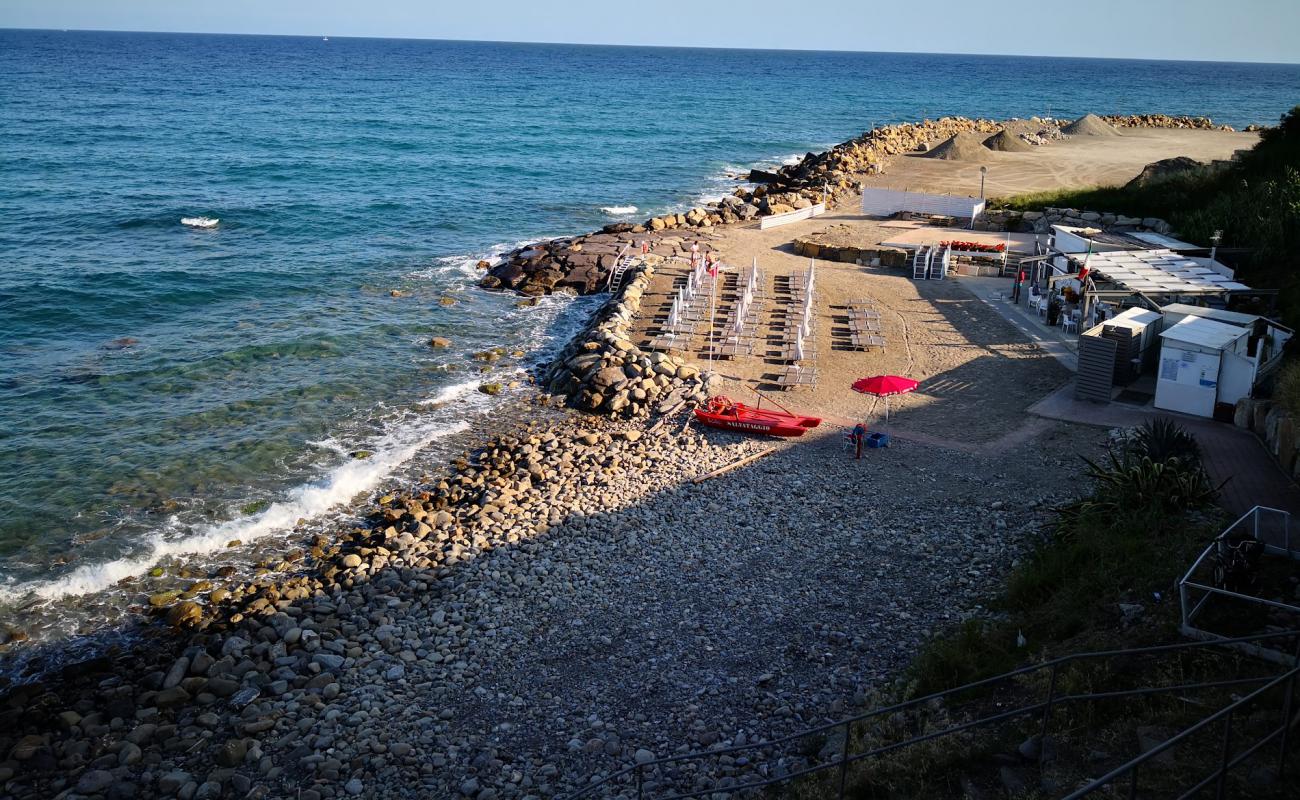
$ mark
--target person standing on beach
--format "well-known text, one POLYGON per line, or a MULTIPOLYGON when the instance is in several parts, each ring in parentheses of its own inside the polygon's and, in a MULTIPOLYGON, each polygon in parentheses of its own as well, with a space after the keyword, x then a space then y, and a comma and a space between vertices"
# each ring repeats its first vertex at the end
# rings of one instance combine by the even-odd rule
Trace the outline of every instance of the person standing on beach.
POLYGON ((690 252, 690 264, 692 269, 695 268, 699 254, 699 244, 698 240, 692 244, 690 252))
POLYGON ((862 456, 863 445, 868 432, 865 423, 860 422, 855 425, 850 434, 850 438, 854 445, 855 453, 855 459, 860 460, 862 456))
POLYGON ((1012 304, 1019 304, 1024 283, 1026 279, 1026 273, 1024 269, 1020 269, 1018 273, 1013 287, 1012 304))

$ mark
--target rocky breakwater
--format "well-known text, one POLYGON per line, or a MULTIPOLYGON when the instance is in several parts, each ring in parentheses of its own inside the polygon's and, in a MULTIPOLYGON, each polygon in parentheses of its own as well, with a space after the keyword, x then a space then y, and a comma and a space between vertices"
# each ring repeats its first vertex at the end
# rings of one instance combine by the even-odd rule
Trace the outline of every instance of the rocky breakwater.
POLYGON ((644 416, 655 410, 665 414, 687 402, 704 402, 708 391, 707 378, 679 357, 659 352, 644 352, 630 339, 631 323, 640 310, 642 298, 654 274, 653 255, 639 265, 619 295, 606 304, 583 334, 575 338, 554 361, 542 380, 550 393, 583 410, 627 417, 644 416))
POLYGON ((819 188, 824 185, 846 190, 861 188, 857 175, 882 172, 889 157, 926 149, 931 145, 961 133, 970 131, 995 133, 1003 127, 995 121, 960 117, 944 117, 937 120, 927 120, 917 123, 904 123, 876 128, 820 154, 809 153, 799 162, 771 173, 755 170, 748 175, 751 181, 761 181, 775 188, 819 188))
POLYGON ((533 243, 505 254, 494 262, 482 261, 478 265, 488 273, 479 281, 482 288, 534 296, 563 292, 584 295, 604 290, 620 253, 646 246, 661 254, 661 241, 702 234, 717 226, 746 223, 764 216, 786 213, 824 202, 830 208, 861 187, 860 174, 882 172, 887 158, 923 149, 963 131, 996 132, 1002 128, 995 121, 946 116, 938 120, 883 126, 821 153, 807 153, 798 163, 773 170, 751 170, 747 177, 753 187, 738 187, 731 195, 687 211, 649 218, 640 224, 612 223, 596 233, 533 243))
POLYGON ((1210 118, 1201 116, 1193 117, 1184 115, 1174 116, 1163 114, 1135 114, 1133 115, 1102 115, 1101 118, 1113 126, 1120 128, 1198 129, 1203 130, 1217 130, 1231 132, 1235 130, 1231 125, 1215 125, 1210 118))

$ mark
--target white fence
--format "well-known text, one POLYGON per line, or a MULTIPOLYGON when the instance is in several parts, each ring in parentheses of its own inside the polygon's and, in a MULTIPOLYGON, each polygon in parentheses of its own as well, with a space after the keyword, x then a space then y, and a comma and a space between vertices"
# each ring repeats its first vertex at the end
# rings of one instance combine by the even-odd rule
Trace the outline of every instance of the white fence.
POLYGON ((766 229, 783 225, 810 218, 825 213, 827 207, 820 203, 806 208, 760 218, 760 229, 766 229))
POLYGON ((972 220, 984 211, 985 203, 983 199, 970 197, 936 194, 877 188, 864 188, 862 198, 862 209, 864 214, 872 216, 887 217, 902 211, 954 217, 972 220))

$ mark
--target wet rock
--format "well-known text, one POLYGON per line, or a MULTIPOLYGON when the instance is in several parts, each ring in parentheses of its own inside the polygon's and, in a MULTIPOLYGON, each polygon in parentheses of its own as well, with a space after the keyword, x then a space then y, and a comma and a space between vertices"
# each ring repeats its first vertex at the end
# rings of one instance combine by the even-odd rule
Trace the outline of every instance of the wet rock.
POLYGON ((98 794, 109 788, 115 781, 113 774, 106 770, 99 769, 86 771, 78 778, 75 787, 78 793, 90 795, 98 794))

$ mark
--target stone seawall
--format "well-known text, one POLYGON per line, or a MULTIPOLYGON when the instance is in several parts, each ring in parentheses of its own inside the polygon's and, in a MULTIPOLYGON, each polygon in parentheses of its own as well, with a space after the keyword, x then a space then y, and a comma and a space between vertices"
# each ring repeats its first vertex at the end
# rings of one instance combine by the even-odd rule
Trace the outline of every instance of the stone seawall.
MULTIPOLYGON (((820 153, 807 153, 798 163, 770 171, 753 169, 746 177, 753 187, 740 187, 719 201, 678 213, 649 218, 641 223, 614 223, 588 235, 537 242, 507 253, 494 262, 483 261, 478 265, 487 272, 479 286, 494 291, 514 291, 531 296, 563 292, 585 295, 601 291, 624 246, 637 247, 644 241, 654 246, 661 237, 690 237, 718 226, 749 223, 761 217, 793 211, 824 201, 829 209, 850 198, 861 188, 861 176, 881 173, 891 157, 921 150, 962 132, 997 133, 1005 124, 993 120, 946 117, 940 119, 881 126, 820 153)), ((1104 120, 1120 128, 1173 128, 1233 130, 1228 126, 1215 126, 1209 118, 1155 114, 1106 116, 1104 120)), ((990 222, 987 230, 1046 230, 1050 222, 1087 225, 1089 220, 1065 213, 1041 226, 1024 226, 1024 215, 1008 212, 990 222)), ((1068 122, 1063 120, 1035 120, 1048 128, 1068 122)), ((844 253, 838 260, 859 260, 844 253)))
POLYGON ((946 117, 938 120, 879 127, 821 153, 808 153, 798 163, 772 171, 752 170, 748 177, 754 188, 741 187, 722 200, 679 213, 650 218, 640 224, 615 223, 588 235, 533 243, 505 254, 495 263, 484 261, 478 265, 487 272, 479 286, 491 290, 509 290, 532 296, 565 291, 585 296, 601 290, 625 245, 639 246, 643 240, 653 247, 664 237, 680 238, 703 233, 716 226, 748 223, 760 217, 797 210, 824 201, 830 210, 862 187, 858 175, 880 172, 890 157, 914 151, 964 131, 996 132, 1001 126, 992 120, 946 117))
POLYGON ((977 221, 973 229, 988 231, 1007 231, 1044 234, 1049 233, 1052 225, 1100 229, 1105 231, 1118 230, 1144 230, 1168 235, 1173 231, 1169 223, 1162 219, 1153 217, 1139 218, 1111 212, 1048 207, 1040 211, 1022 211, 1007 209, 990 209, 977 221))
POLYGON ((571 404, 584 410, 628 417, 645 416, 654 408, 664 413, 686 401, 704 402, 707 388, 699 370, 679 357, 652 351, 642 351, 630 338, 631 323, 641 308, 641 301, 661 257, 647 256, 617 296, 612 298, 597 314, 592 324, 569 344, 552 363, 542 379, 551 394, 563 397, 571 404))

